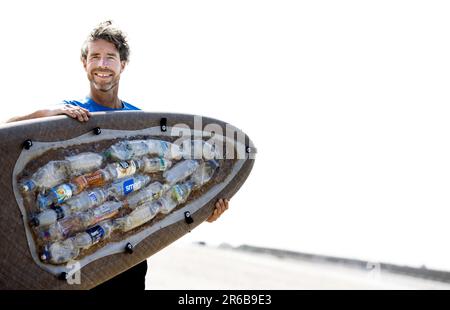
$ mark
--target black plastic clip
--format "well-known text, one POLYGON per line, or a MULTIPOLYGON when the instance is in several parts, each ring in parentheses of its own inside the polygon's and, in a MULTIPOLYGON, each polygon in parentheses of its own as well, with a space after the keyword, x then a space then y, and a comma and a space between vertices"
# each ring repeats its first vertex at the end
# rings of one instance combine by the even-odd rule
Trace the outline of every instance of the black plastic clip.
POLYGON ((62 280, 66 281, 67 279, 68 274, 66 272, 62 272, 58 275, 58 279, 61 280, 62 280))
POLYGON ((27 150, 29 150, 32 146, 33 145, 32 140, 28 139, 24 141, 22 145, 23 148, 27 150))
POLYGON ((129 254, 133 254, 134 250, 134 248, 132 244, 131 243, 127 243, 125 247, 125 252, 129 254))
POLYGON ((192 217, 191 218, 191 213, 188 211, 187 210, 184 214, 186 223, 188 224, 192 224, 194 221, 192 217))
POLYGON ((161 118, 160 123, 160 127, 162 132, 166 132, 167 130, 167 118, 161 118))
POLYGON ((100 127, 96 127, 93 129, 93 133, 96 135, 100 135, 101 133, 101 128, 100 127))
POLYGON ((257 153, 257 149, 253 147, 247 146, 246 147, 246 153, 257 153))

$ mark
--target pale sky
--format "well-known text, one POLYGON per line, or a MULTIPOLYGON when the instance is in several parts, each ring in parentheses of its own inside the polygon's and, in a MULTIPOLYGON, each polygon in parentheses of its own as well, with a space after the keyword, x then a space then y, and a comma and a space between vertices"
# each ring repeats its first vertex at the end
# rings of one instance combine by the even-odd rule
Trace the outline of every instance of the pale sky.
POLYGON ((128 35, 131 48, 131 61, 122 76, 119 96, 123 99, 147 111, 191 113, 217 118, 240 128, 252 138, 259 151, 252 174, 230 204, 230 209, 214 224, 204 224, 183 239, 187 242, 201 240, 211 243, 249 244, 338 256, 450 270, 450 196, 449 95, 450 77, 449 4, 445 1, 220 1, 90 1, 14 1, 0 6, 0 24, 2 43, 0 54, 2 60, 1 89, 4 119, 68 99, 82 98, 88 91, 88 83, 79 59, 79 51, 86 34, 101 21, 112 18, 128 35))

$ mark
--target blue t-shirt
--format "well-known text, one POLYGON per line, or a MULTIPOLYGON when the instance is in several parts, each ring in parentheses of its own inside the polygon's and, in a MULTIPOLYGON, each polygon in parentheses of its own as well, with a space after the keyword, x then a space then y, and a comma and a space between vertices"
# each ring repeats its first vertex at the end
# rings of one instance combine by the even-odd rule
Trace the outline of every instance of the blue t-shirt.
POLYGON ((68 104, 85 108, 86 109, 91 112, 106 111, 116 111, 135 110, 140 110, 140 109, 124 101, 122 101, 123 105, 123 109, 113 109, 99 104, 95 102, 92 98, 88 97, 86 97, 80 101, 76 100, 65 100, 64 99, 63 104, 68 104))

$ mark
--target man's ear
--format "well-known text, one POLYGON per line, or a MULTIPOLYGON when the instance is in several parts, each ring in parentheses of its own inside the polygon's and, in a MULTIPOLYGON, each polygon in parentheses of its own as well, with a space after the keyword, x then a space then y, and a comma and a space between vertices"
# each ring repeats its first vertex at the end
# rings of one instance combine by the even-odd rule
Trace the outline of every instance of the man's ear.
POLYGON ((121 61, 121 69, 120 73, 122 73, 124 70, 127 64, 127 62, 125 61, 121 61))

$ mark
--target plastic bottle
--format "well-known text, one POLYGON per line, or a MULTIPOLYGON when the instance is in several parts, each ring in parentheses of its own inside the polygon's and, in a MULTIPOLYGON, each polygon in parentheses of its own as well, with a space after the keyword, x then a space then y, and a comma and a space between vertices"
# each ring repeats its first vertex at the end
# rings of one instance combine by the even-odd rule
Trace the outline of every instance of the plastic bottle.
POLYGON ((47 244, 44 247, 41 256, 42 261, 54 264, 62 264, 74 259, 79 255, 81 250, 90 248, 93 245, 109 237, 114 230, 114 226, 111 221, 108 220, 88 229, 85 231, 65 240, 47 244))
POLYGON ((183 143, 183 159, 201 159, 210 160, 216 158, 217 156, 214 146, 207 142, 202 140, 185 140, 183 143))
POLYGON ((219 163, 215 160, 210 160, 200 164, 200 165, 194 172, 191 176, 190 179, 194 184, 194 189, 200 188, 202 186, 206 183, 210 181, 215 172, 218 168, 219 167, 219 163))
POLYGON ((172 162, 169 160, 161 157, 157 157, 153 158, 144 157, 142 158, 143 164, 142 172, 149 173, 153 173, 163 171, 165 171, 172 166, 172 162))
POLYGON ((132 158, 141 156, 145 155, 149 153, 149 149, 147 143, 143 140, 133 140, 129 141, 121 141, 117 143, 112 145, 105 153, 106 156, 114 159, 123 161, 132 159, 132 158))
POLYGON ((31 223, 32 226, 42 227, 43 226, 47 226, 54 223, 58 220, 65 218, 77 212, 86 210, 92 207, 97 206, 105 202, 108 197, 107 191, 100 189, 96 189, 89 192, 82 192, 80 195, 73 197, 65 202, 65 204, 47 209, 37 214, 32 218, 31 223))
POLYGON ((37 198, 37 203, 39 210, 43 211, 53 204, 60 204, 65 201, 71 198, 78 191, 74 184, 62 184, 49 190, 48 195, 39 194, 37 198))
POLYGON ((177 184, 171 188, 163 195, 159 201, 160 205, 160 212, 164 214, 168 214, 177 206, 185 202, 188 198, 194 187, 194 182, 188 181, 183 183, 177 184))
POLYGON ((79 174, 88 172, 100 168, 103 163, 104 159, 102 155, 96 153, 90 152, 85 152, 77 155, 71 156, 65 158, 68 166, 68 170, 69 170, 71 174, 79 174))
POLYGON ((147 140, 138 140, 122 141, 115 144, 110 147, 105 153, 106 156, 116 160, 129 160, 133 158, 140 157, 146 155, 155 155, 169 159, 180 159, 182 155, 181 149, 178 146, 166 141, 149 139, 147 140))
POLYGON ((185 160, 178 163, 173 167, 169 170, 163 173, 163 176, 166 180, 168 184, 172 185, 187 178, 189 176, 199 167, 200 163, 199 161, 195 160, 185 160))
POLYGON ((98 207, 74 214, 55 223, 49 226, 47 230, 42 230, 40 234, 41 239, 47 241, 51 241, 64 239, 80 231, 84 230, 88 227, 107 219, 114 217, 124 205, 122 202, 106 202, 98 207))
POLYGON ((36 171, 31 178, 22 183, 20 188, 22 192, 31 192, 37 190, 46 190, 52 188, 70 178, 70 175, 83 173, 89 171, 99 168, 103 162, 103 157, 97 153, 86 152, 73 156, 66 157, 65 160, 51 161, 36 171))
POLYGON ((148 202, 141 205, 126 216, 115 220, 116 224, 122 231, 126 232, 139 226, 140 226, 149 221, 156 216, 160 209, 162 205, 160 200, 156 200, 158 201, 148 202))
POLYGON ((164 185, 159 182, 153 182, 153 183, 139 191, 132 193, 125 198, 124 203, 128 208, 133 209, 144 203, 153 201, 159 199, 165 190, 167 190, 167 186, 164 185))
POLYGON ((63 182, 67 177, 67 166, 65 161, 51 161, 39 169, 33 174, 31 178, 25 181, 21 184, 20 189, 23 193, 30 192, 37 190, 43 190, 51 188, 63 182))
POLYGON ((80 193, 79 195, 73 197, 64 203, 69 206, 72 213, 83 211, 96 206, 100 205, 105 202, 108 197, 108 192, 104 189, 93 189, 93 190, 80 193))
POLYGON ((148 185, 151 179, 149 175, 135 175, 137 176, 126 178, 120 179, 112 183, 108 189, 109 193, 117 198, 120 198, 127 195, 132 192, 135 192, 148 185))
POLYGON ((143 161, 139 160, 131 160, 127 161, 124 161, 107 165, 104 169, 101 169, 89 174, 80 176, 71 181, 76 187, 78 193, 88 187, 97 187, 102 186, 106 184, 115 179, 127 177, 135 174, 137 170, 141 169, 143 165, 143 161))

